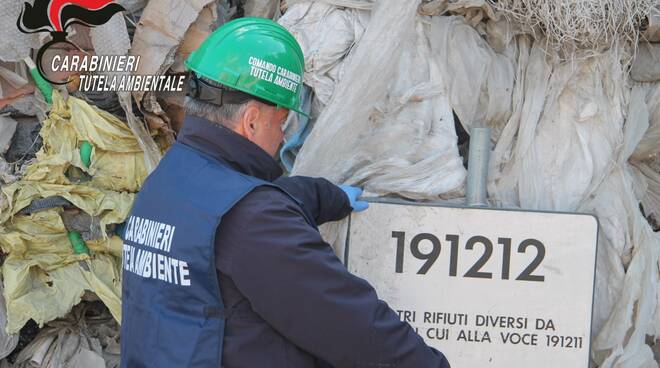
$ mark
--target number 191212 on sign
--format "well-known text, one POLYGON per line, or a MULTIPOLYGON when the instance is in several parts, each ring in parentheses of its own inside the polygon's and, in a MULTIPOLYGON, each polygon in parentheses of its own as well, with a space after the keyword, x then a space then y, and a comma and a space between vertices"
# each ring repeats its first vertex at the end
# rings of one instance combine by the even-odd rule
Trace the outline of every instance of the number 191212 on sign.
MULTIPOLYGON (((483 249, 483 253, 462 277, 470 278, 493 279, 493 273, 481 270, 487 264, 494 252, 494 247, 492 241, 486 237, 479 235, 472 236, 465 242, 464 249, 460 246, 460 236, 453 234, 447 234, 445 239, 449 244, 449 276, 456 277, 458 273, 458 263, 459 253, 466 251, 478 251, 478 247, 483 249)), ((435 235, 428 233, 419 233, 412 237, 409 249, 413 257, 425 261, 416 274, 426 274, 441 255, 442 246, 441 242, 435 235), (431 246, 430 251, 424 253, 421 246, 422 242, 428 242, 431 246)), ((542 263, 545 257, 545 245, 537 239, 529 238, 520 242, 516 249, 517 253, 524 253, 536 251, 536 255, 532 260, 518 275, 514 280, 542 282, 545 280, 545 276, 536 274, 536 270, 542 263)), ((511 276, 512 238, 499 237, 497 243, 502 253, 502 265, 499 277, 503 280, 509 280, 511 276)), ((403 273, 404 257, 406 250, 406 233, 401 231, 393 231, 392 236, 396 241, 395 273, 403 273)))

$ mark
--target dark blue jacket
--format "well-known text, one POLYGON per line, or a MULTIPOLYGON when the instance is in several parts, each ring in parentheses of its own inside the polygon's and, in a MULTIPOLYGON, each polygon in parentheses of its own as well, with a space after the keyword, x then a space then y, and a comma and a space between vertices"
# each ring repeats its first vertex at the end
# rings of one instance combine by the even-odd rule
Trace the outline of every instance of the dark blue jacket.
POLYGON ((450 366, 442 354, 426 345, 407 323, 401 322, 394 311, 378 298, 373 288, 364 280, 350 274, 307 218, 314 218, 317 224, 341 219, 351 212, 346 195, 338 187, 323 179, 303 177, 281 177, 281 171, 274 159, 253 143, 223 127, 199 118, 187 117, 178 141, 220 160, 239 172, 275 183, 298 199, 303 207, 277 188, 262 186, 252 191, 226 213, 216 234, 215 257, 222 297, 228 311, 223 348, 223 367, 228 368, 274 368, 351 367, 444 368, 450 366))
POLYGON ((270 186, 282 190, 269 183, 233 170, 218 160, 193 148, 177 142, 170 149, 144 183, 136 199, 123 232, 121 354, 121 368, 202 368, 222 366, 221 362, 226 312, 220 290, 215 259, 215 235, 223 217, 234 205, 257 187, 270 186))

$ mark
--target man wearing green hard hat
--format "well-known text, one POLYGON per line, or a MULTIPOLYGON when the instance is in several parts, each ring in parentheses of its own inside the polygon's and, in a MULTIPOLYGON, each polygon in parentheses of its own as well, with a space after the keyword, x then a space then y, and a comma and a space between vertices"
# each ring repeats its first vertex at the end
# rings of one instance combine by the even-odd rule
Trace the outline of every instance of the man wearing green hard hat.
POLYGON ((317 225, 342 219, 352 211, 366 210, 367 203, 359 200, 360 188, 337 186, 322 178, 284 177, 274 157, 283 139, 282 126, 290 110, 299 113, 304 61, 300 47, 288 31, 273 21, 257 18, 242 18, 229 22, 210 35, 185 63, 191 72, 184 124, 177 140, 139 192, 124 230, 123 291, 121 338, 122 368, 159 367, 259 368, 366 367, 429 368, 450 367, 444 355, 430 347, 380 299, 369 283, 349 273, 318 233, 317 225))

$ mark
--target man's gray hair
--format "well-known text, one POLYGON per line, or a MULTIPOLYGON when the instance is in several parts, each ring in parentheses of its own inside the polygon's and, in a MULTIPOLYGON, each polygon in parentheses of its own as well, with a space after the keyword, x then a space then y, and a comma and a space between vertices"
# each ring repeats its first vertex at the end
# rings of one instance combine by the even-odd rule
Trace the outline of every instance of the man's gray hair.
MULTIPOLYGON (((224 104, 220 106, 202 101, 186 96, 185 101, 185 109, 188 114, 206 119, 223 125, 230 129, 234 129, 249 100, 240 104, 224 104)), ((218 87, 222 86, 216 82, 207 79, 203 79, 205 83, 218 87)))

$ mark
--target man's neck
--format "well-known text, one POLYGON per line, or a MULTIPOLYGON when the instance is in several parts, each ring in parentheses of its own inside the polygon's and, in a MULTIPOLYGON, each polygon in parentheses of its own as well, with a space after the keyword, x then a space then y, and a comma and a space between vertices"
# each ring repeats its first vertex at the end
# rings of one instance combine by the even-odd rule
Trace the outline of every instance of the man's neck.
POLYGON ((226 163, 234 169, 238 171, 270 182, 280 176, 282 172, 278 164, 268 153, 246 138, 222 125, 197 117, 189 115, 185 117, 183 127, 179 133, 178 142, 189 146, 226 163))

